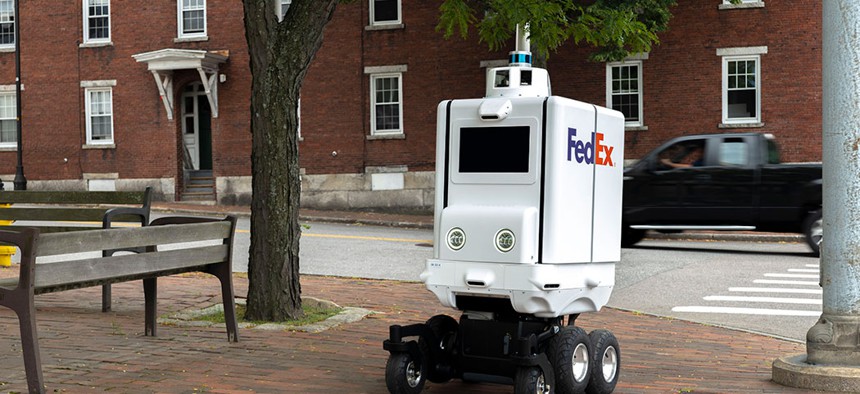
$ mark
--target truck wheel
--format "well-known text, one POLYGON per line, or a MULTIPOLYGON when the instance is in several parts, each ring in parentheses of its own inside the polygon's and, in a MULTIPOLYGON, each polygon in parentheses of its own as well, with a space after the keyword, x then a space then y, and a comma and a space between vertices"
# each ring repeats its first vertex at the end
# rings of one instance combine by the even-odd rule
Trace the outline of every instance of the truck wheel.
POLYGON ((550 387, 540 367, 531 366, 529 367, 522 367, 518 368, 516 374, 514 382, 514 394, 551 394, 550 387))
POLYGON ((804 223, 804 233, 807 243, 812 250, 814 256, 820 256, 820 244, 823 238, 822 210, 818 210, 810 214, 806 219, 804 223))
POLYGON ((386 371, 385 378, 387 387, 390 393, 395 394, 417 394, 421 392, 425 383, 425 368, 424 363, 420 360, 416 360, 407 352, 390 353, 386 367, 386 371))
POLYGON ((427 320, 426 324, 430 329, 439 342, 434 344, 427 343, 423 337, 419 339, 419 347, 426 355, 428 359, 427 376, 428 380, 435 383, 443 383, 449 381, 453 376, 453 371, 450 357, 454 348, 455 343, 458 330, 458 322, 453 318, 446 315, 436 315, 427 320), (433 356, 437 349, 443 355, 442 359, 434 359, 433 356))
POLYGON ((640 241, 645 237, 645 230, 634 229, 625 225, 622 227, 621 238, 621 247, 630 247, 634 245, 640 241))
POLYGON ((584 393, 589 382, 591 374, 591 344, 588 336, 582 328, 571 326, 566 326, 549 341, 546 352, 555 372, 556 382, 556 391, 560 393, 584 393))
POLYGON ((618 380, 620 368, 620 350, 617 339, 609 330, 598 329, 593 331, 588 335, 593 347, 591 356, 592 366, 592 370, 591 377, 586 392, 589 394, 609 394, 613 392, 618 380))

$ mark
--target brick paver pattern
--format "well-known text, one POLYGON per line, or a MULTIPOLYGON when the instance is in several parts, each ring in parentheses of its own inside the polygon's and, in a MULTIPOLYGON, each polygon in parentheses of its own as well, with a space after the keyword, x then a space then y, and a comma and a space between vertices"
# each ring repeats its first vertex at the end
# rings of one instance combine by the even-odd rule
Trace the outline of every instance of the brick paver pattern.
MULTIPOLYGON (((49 392, 196 393, 312 393, 385 393, 384 373, 387 354, 381 346, 391 324, 419 323, 438 313, 458 314, 444 307, 419 283, 310 276, 302 277, 303 293, 348 306, 367 308, 377 313, 361 321, 314 334, 298 332, 240 329, 240 343, 228 344, 224 328, 159 326, 159 337, 145 337, 143 296, 140 282, 114 285, 114 312, 100 313, 100 288, 93 288, 37 296, 37 322, 40 336, 43 369, 49 392)), ((604 308, 602 312, 582 315, 577 322, 586 329, 610 328, 620 341, 622 370, 616 393, 806 393, 770 382, 772 359, 790 354, 805 352, 802 344, 728 329, 604 308)), ((217 279, 200 274, 159 278, 159 316, 200 308, 221 302, 217 279)), ((1 309, 0 325, 7 334, 0 337, 0 348, 8 350, 0 354, 0 390, 27 391, 17 321, 12 311, 1 309)), ((511 386, 453 381, 445 384, 428 383, 426 392, 449 393, 510 393, 511 386)), ((237 274, 235 281, 237 295, 247 294, 247 279, 237 274)), ((15 275, 16 268, 1 270, 0 275, 15 275)))

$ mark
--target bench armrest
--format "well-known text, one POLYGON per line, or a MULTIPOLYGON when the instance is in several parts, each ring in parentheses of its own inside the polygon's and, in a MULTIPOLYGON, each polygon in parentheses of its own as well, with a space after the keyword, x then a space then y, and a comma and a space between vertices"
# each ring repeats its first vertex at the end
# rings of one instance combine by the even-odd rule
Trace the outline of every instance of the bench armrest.
MULTIPOLYGON (((29 227, 25 227, 15 231, 0 230, 0 242, 9 245, 15 245, 20 249, 21 257, 19 275, 16 289, 0 289, 5 294, 7 290, 16 291, 22 291, 27 292, 34 287, 35 276, 36 252, 36 244, 39 238, 40 230, 36 228, 29 227)), ((7 297, 0 297, 1 300, 7 297)))
POLYGON ((120 207, 108 209, 105 213, 103 220, 103 228, 112 228, 112 223, 114 218, 120 216, 137 216, 140 220, 141 226, 146 226, 149 222, 150 214, 149 206, 142 208, 120 207))

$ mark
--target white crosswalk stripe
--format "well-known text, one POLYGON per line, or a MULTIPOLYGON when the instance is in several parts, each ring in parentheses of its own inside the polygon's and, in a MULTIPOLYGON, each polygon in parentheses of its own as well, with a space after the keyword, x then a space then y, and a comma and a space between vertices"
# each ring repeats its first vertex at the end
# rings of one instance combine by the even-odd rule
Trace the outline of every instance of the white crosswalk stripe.
POLYGON ((733 314, 769 316, 820 316, 822 301, 820 297, 822 293, 819 282, 819 266, 815 264, 807 264, 802 268, 790 268, 784 273, 766 273, 762 276, 769 279, 755 279, 751 282, 758 286, 736 287, 731 287, 727 289, 732 295, 719 294, 706 296, 702 299, 708 304, 702 305, 680 306, 672 308, 673 312, 684 313, 733 314), (772 307, 754 308, 752 304, 772 307), (803 305, 810 306, 809 309, 801 309, 803 305))

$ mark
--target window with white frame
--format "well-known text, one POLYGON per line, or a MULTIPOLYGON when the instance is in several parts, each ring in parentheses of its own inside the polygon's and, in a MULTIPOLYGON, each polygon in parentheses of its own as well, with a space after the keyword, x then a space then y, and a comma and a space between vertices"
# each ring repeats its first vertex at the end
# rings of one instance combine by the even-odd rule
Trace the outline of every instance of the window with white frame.
POLYGON ((189 37, 200 37, 206 35, 206 0, 177 0, 178 8, 178 33, 180 38, 189 37))
POLYGON ((370 0, 370 25, 380 25, 401 24, 401 0, 370 0))
POLYGON ((612 63, 607 64, 606 89, 607 107, 614 109, 623 113, 625 117, 625 125, 632 127, 643 126, 642 85, 642 61, 624 61, 626 62, 612 63))
POLYGON ((96 88, 85 88, 87 140, 87 145, 114 144, 113 127, 112 88, 108 87, 100 87, 96 88))
POLYGON ((390 74, 377 74, 371 75, 371 135, 396 134, 403 134, 402 119, 402 73, 392 73, 390 74))
POLYGON ((0 93, 0 147, 17 147, 17 118, 16 95, 13 91, 12 93, 0 93))
POLYGON ((724 56, 722 61, 723 89, 722 107, 723 123, 727 124, 750 123, 761 123, 760 82, 760 55, 751 55, 749 56, 724 56))
POLYGON ((110 0, 83 0, 84 11, 84 42, 109 42, 111 38, 110 35, 110 0))
POLYGON ((4 47, 9 48, 14 48, 15 44, 15 23, 16 18, 14 14, 14 0, 0 0, 0 48, 4 47))
POLYGON ((279 21, 282 21, 288 10, 292 1, 293 0, 275 0, 275 4, 276 14, 278 15, 279 21))

